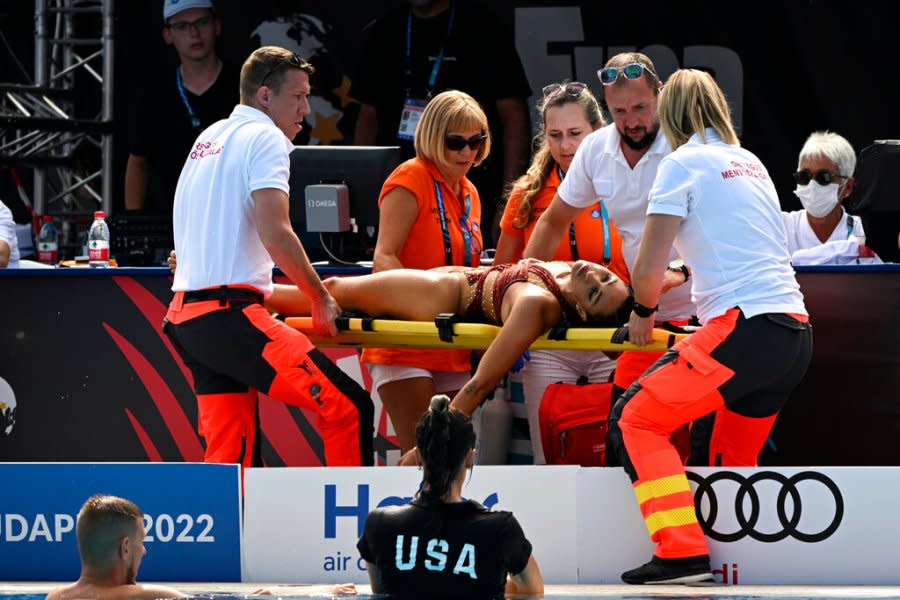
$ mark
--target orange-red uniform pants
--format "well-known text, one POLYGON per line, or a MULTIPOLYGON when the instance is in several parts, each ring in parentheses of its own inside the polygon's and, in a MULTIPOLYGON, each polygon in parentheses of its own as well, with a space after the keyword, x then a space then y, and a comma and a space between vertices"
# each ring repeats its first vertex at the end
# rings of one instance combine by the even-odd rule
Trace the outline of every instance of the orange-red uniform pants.
POLYGON ((671 433, 683 425, 710 413, 716 413, 709 445, 709 464, 725 464, 733 466, 754 466, 775 419, 793 389, 805 374, 812 352, 811 328, 805 317, 782 314, 765 314, 746 319, 736 307, 716 318, 671 349, 634 383, 616 403, 611 415, 609 431, 610 451, 615 452, 630 477, 651 538, 657 544, 655 554, 661 558, 681 558, 708 555, 706 540, 697 520, 693 498, 682 462, 670 440, 671 433))
MULTIPOLYGON (((616 401, 634 382, 663 356, 665 352, 626 351, 620 354, 617 360, 613 379, 612 402, 610 406, 610 418, 616 401)), ((676 448, 683 463, 687 463, 691 455, 692 437, 690 424, 685 424, 684 426, 674 431, 671 437, 673 444, 676 448)), ((608 454, 607 466, 621 466, 617 461, 617 457, 608 454)))
POLYGON ((284 403, 316 411, 327 465, 371 465, 373 461, 373 404, 368 393, 311 344, 306 336, 272 317, 261 303, 262 295, 249 288, 231 287, 176 294, 167 312, 164 330, 192 373, 198 404, 198 428, 206 443, 205 462, 240 463, 245 467, 260 466, 257 400, 257 389, 284 403))

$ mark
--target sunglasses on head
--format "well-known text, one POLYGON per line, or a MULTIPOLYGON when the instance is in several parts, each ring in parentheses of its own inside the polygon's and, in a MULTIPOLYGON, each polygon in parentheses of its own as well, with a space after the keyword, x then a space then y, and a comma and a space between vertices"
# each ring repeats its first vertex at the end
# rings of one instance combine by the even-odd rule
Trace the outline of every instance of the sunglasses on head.
POLYGON ((620 67, 608 67, 600 69, 597 73, 602 84, 606 86, 614 84, 618 79, 620 74, 629 80, 634 80, 638 79, 643 75, 645 71, 654 77, 657 75, 648 67, 639 63, 633 63, 620 67))
POLYGON ((834 179, 846 179, 846 177, 842 175, 834 173, 826 169, 819 170, 814 173, 807 169, 803 169, 794 173, 794 177, 797 184, 804 186, 808 185, 813 180, 823 186, 828 185, 834 182, 834 179))
POLYGON ((271 76, 277 72, 286 70, 289 68, 293 68, 305 71, 305 70, 309 68, 309 63, 304 59, 295 53, 287 57, 282 58, 278 63, 267 71, 260 81, 260 86, 267 85, 267 81, 271 76))
POLYGON ((446 148, 452 151, 461 151, 467 144, 472 151, 477 151, 481 148, 485 141, 487 136, 484 134, 478 134, 466 139, 464 136, 453 134, 446 134, 444 140, 446 148))
POLYGON ((542 93, 544 98, 553 98, 564 92, 568 97, 578 97, 584 90, 587 86, 583 83, 579 82, 570 82, 565 84, 557 83, 550 84, 542 88, 542 93))

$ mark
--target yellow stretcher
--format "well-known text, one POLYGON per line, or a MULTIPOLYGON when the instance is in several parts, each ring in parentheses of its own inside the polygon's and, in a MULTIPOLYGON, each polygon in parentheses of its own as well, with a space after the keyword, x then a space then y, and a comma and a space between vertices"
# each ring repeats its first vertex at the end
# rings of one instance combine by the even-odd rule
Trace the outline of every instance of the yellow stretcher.
MULTIPOLYGON (((325 347, 338 347, 342 346, 363 347, 459 348, 486 349, 500 331, 500 327, 488 324, 456 322, 451 318, 437 319, 433 322, 344 317, 337 319, 338 333, 335 337, 323 337, 313 331, 311 317, 290 317, 285 319, 285 323, 307 335, 315 345, 325 347)), ((624 336, 622 329, 604 328, 570 328, 562 330, 553 330, 536 339, 530 349, 598 350, 616 352, 628 350, 651 351, 664 351, 685 337, 686 333, 675 333, 660 329, 654 329, 654 342, 642 347, 638 347, 626 341, 617 341, 624 336)))

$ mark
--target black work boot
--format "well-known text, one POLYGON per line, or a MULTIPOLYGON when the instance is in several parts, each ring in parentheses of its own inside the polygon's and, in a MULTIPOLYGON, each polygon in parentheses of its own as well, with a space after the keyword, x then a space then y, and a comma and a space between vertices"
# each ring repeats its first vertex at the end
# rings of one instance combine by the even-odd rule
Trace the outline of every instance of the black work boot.
POLYGON ((631 584, 667 584, 692 583, 713 580, 708 554, 698 556, 673 559, 666 559, 655 556, 648 563, 625 572, 621 576, 623 582, 631 584))

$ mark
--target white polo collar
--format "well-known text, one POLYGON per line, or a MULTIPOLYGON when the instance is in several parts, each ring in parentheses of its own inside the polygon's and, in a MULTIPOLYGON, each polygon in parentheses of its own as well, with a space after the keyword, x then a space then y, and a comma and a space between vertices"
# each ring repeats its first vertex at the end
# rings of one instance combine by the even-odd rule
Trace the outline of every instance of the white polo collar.
POLYGON ((237 116, 261 123, 265 123, 277 127, 272 119, 265 113, 256 108, 243 104, 237 104, 234 109, 231 116, 237 116))
MULTIPOLYGON (((708 127, 705 130, 706 144, 717 143, 724 143, 720 136, 714 128, 708 127)), ((701 145, 705 143, 698 133, 693 133, 686 143, 686 145, 701 145)))

